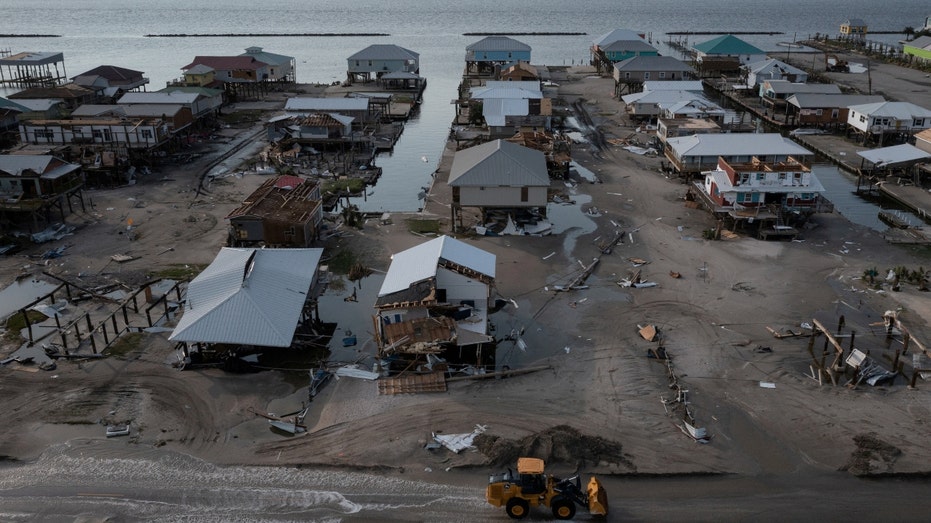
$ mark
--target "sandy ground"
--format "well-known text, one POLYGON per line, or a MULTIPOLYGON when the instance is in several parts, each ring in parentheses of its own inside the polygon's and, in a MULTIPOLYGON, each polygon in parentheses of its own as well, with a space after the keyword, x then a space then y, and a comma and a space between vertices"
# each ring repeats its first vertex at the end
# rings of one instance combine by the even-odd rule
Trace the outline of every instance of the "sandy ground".
MULTIPOLYGON (((843 314, 858 344, 887 366, 896 345, 887 346, 880 328, 870 326, 887 310, 902 309, 901 317, 919 339, 927 339, 928 299, 910 284, 897 293, 868 290, 859 279, 865 269, 929 265, 924 251, 887 245, 876 232, 853 226, 840 215, 818 215, 799 242, 762 242, 745 236, 716 242, 702 239, 702 230, 714 226, 708 214, 684 205, 685 186, 658 173, 659 159, 638 156, 616 147, 599 153, 581 145, 572 153, 579 163, 597 174, 600 183, 583 183, 574 189, 600 211, 593 232, 536 237, 470 237, 466 241, 497 255, 497 286, 501 295, 516 300, 494 322, 526 326, 527 364, 549 363, 551 369, 508 379, 452 382, 447 393, 379 397, 375 383, 345 378, 331 383, 311 406, 308 435, 288 439, 274 433, 251 410, 281 413, 296 410, 306 395, 306 381, 276 371, 242 376, 214 369, 181 372, 166 364, 173 352, 166 333, 149 334, 138 350, 99 361, 61 363, 53 373, 0 368, 0 408, 6 421, 0 429, 0 457, 31 461, 51 445, 103 439, 107 422, 132 421, 133 436, 109 440, 106 451, 118 456, 139 448, 165 448, 223 464, 295 464, 415 473, 431 468, 486 467, 482 453, 423 450, 432 432, 461 433, 483 424, 490 435, 518 439, 564 424, 621 445, 625 459, 585 463, 588 472, 661 474, 723 472, 754 476, 837 471, 855 461, 861 473, 927 473, 931 452, 926 443, 931 385, 908 390, 901 376, 893 386, 852 388, 819 384, 810 378, 807 338, 774 339, 765 328, 794 328, 817 317, 832 327, 843 314), (666 412, 660 398, 673 399, 664 363, 645 357, 652 344, 638 336, 638 324, 658 326, 696 420, 713 437, 709 445, 698 445, 676 426, 681 416, 666 412), (614 235, 615 223, 625 232, 624 242, 601 259, 584 290, 555 294, 551 287, 578 273, 579 263, 600 256, 595 244, 614 235), (615 283, 635 270, 628 258, 644 259, 643 276, 660 284, 655 288, 623 289, 615 283), (854 437, 870 435, 859 447, 854 437)), ((72 278, 137 282, 166 267, 209 263, 226 238, 224 216, 264 179, 255 175, 222 179, 196 198, 200 162, 155 173, 132 187, 87 193, 94 206, 67 219, 79 229, 62 243, 71 244, 66 255, 46 265, 20 255, 0 259, 4 284, 20 274, 46 270, 72 278), (118 266, 107 258, 117 252, 139 258, 118 266), (131 241, 125 231, 131 217, 137 234, 131 241)), ((617 101, 611 99, 612 81, 588 76, 582 71, 561 80, 560 95, 566 102, 582 98, 590 115, 608 136, 625 137, 634 132, 617 101)), ((424 241, 404 229, 398 216, 393 227, 366 227, 339 241, 355 248, 371 267, 387 269, 388 255, 424 241)), ((449 224, 448 194, 442 181, 452 157, 448 149, 425 211, 449 224)))

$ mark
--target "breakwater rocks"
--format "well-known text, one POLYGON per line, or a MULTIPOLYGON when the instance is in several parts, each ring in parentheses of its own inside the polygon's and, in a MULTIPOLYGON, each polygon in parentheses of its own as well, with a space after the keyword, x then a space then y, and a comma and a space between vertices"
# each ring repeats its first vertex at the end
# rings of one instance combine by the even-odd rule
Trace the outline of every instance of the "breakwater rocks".
POLYGON ((160 38, 218 37, 374 37, 381 37, 392 36, 387 33, 208 33, 196 34, 146 34, 145 37, 160 38))

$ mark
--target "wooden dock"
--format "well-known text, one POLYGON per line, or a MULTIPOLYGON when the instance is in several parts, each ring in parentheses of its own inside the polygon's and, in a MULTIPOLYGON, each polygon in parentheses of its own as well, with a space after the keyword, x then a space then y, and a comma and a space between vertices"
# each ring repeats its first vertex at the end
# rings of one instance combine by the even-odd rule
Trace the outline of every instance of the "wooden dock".
POLYGON ((878 185, 880 193, 902 205, 910 210, 925 221, 931 220, 931 194, 927 190, 917 186, 911 185, 900 185, 887 181, 878 185))

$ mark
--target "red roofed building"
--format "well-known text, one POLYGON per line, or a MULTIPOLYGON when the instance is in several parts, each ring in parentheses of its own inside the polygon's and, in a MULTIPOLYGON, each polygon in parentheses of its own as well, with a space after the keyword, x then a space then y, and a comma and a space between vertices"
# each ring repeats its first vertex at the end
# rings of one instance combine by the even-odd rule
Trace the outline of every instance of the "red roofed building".
POLYGON ((192 62, 181 68, 184 72, 199 65, 207 66, 215 71, 215 79, 225 83, 239 83, 260 82, 270 79, 269 65, 250 56, 196 56, 192 62))

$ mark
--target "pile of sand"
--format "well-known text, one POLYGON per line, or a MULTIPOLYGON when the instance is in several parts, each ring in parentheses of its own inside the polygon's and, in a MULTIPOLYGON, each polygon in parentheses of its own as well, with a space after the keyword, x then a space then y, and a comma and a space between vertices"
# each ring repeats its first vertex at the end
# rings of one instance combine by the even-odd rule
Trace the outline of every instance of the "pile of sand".
POLYGON ((894 473, 895 463, 902 454, 900 449, 882 440, 874 433, 858 434, 853 439, 857 446, 847 462, 840 470, 845 471, 857 476, 864 476, 880 474, 894 473))
POLYGON ((636 468, 629 458, 623 454, 622 445, 604 438, 582 434, 575 428, 565 425, 559 425, 517 440, 512 440, 487 434, 479 434, 474 441, 474 445, 487 459, 487 466, 504 466, 513 464, 521 457, 532 457, 539 458, 552 465, 566 465, 576 469, 594 465, 607 465, 620 471, 635 472, 636 468))

